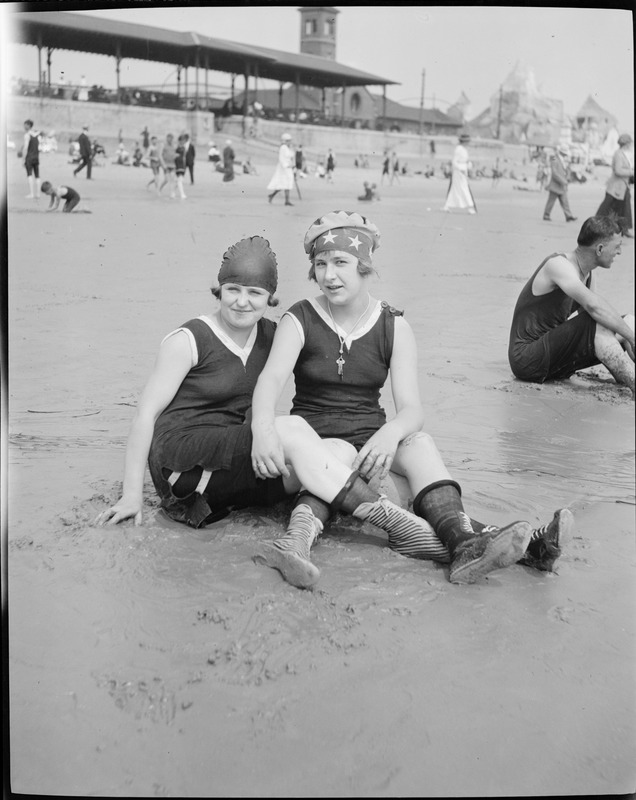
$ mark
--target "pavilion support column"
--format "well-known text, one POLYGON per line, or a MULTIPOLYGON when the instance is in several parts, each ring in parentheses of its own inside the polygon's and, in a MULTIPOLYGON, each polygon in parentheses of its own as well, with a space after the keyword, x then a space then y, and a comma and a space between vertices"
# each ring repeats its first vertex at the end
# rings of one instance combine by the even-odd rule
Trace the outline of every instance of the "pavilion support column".
POLYGON ((196 51, 195 66, 195 109, 198 110, 199 106, 199 50, 198 47, 196 51))
POLYGON ((327 116, 326 115, 326 91, 325 87, 322 87, 321 96, 321 112, 323 117, 327 116))
POLYGON ((186 108, 189 101, 189 92, 188 73, 188 69, 189 65, 187 62, 184 68, 185 76, 185 92, 186 104, 186 108))
POLYGON ((118 55, 116 58, 116 87, 117 97, 118 103, 121 103, 121 92, 120 73, 121 57, 118 55))
POLYGON ((177 68, 177 96, 179 100, 181 97, 181 77, 182 67, 180 64, 177 68))
POLYGON ((298 124, 300 97, 299 99, 300 85, 300 77, 297 71, 295 81, 295 120, 298 124))
POLYGON ((345 119, 345 84, 343 84, 342 86, 342 90, 341 113, 341 122, 343 127, 344 127, 345 119))
POLYGON ((383 88, 383 96, 382 111, 383 121, 382 119, 383 129, 384 129, 386 122, 386 85, 384 85, 383 88))
POLYGON ((279 96, 279 112, 281 112, 282 114, 283 108, 283 84, 282 81, 279 85, 278 98, 279 96))
POLYGON ((248 97, 249 91, 249 77, 251 70, 251 64, 247 63, 244 78, 245 87, 244 85, 243 110, 243 117, 247 116, 248 97))
POLYGON ((51 56, 54 49, 50 47, 47 47, 47 84, 50 90, 51 82, 51 56))
POLYGON ((42 48, 41 37, 38 43, 38 94, 41 100, 42 96, 42 48))
POLYGON ((208 75, 209 71, 209 53, 206 52, 205 67, 205 110, 208 111, 209 109, 209 79, 208 75))

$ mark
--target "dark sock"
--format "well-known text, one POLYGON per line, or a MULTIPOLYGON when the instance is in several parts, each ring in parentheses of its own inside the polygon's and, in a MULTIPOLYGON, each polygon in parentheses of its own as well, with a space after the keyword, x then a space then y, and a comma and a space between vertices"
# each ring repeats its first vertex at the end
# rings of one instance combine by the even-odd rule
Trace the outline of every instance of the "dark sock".
POLYGON ((294 503, 294 507, 303 504, 308 505, 311 509, 314 515, 324 526, 328 522, 332 515, 332 510, 330 504, 324 501, 320 498, 312 494, 306 490, 301 490, 298 495, 294 503))
POLYGON ((461 489, 455 481, 449 480, 442 480, 429 485, 419 492, 413 503, 413 508, 415 513, 426 520, 434 529, 438 537, 449 550, 452 555, 461 543, 472 538, 473 534, 463 529, 462 524, 467 519, 461 499, 461 489))
POLYGON ((357 471, 353 471, 344 486, 331 503, 331 508, 336 511, 343 511, 351 515, 361 503, 368 502, 374 502, 379 499, 379 494, 371 489, 361 477, 357 471))

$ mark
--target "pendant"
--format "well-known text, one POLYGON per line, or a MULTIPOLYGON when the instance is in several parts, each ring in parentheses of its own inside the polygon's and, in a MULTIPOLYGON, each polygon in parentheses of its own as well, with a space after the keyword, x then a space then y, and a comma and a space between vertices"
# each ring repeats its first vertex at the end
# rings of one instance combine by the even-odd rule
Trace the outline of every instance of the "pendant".
POLYGON ((341 378, 342 380, 343 376, 343 369, 345 362, 345 361, 341 354, 339 358, 335 361, 338 366, 338 374, 341 378))

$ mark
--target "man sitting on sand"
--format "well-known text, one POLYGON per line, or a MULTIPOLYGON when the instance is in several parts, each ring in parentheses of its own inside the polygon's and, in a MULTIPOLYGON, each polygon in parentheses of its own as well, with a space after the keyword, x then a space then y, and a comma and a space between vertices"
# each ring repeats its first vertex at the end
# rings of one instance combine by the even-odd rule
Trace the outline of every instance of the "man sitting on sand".
POLYGON ((618 383, 628 386, 634 397, 635 386, 634 349, 634 315, 622 316, 592 289, 592 272, 598 267, 609 271, 616 256, 620 255, 622 239, 620 226, 610 217, 589 217, 583 224, 577 239, 577 246, 572 252, 552 254, 543 261, 523 288, 517 301, 512 320, 508 352, 511 369, 517 378, 527 381, 542 383, 548 380, 569 378, 576 371, 603 363, 618 383))

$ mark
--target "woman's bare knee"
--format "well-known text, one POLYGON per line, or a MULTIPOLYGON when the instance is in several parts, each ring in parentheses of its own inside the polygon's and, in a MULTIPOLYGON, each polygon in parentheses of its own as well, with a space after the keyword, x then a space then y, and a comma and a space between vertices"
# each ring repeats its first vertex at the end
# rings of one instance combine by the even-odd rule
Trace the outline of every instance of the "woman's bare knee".
POLYGON ((357 454, 357 450, 353 445, 346 441, 341 439, 324 439, 323 442, 337 459, 343 463, 351 466, 357 454))
POLYGON ((423 431, 417 431, 411 434, 410 434, 401 441, 399 447, 404 450, 438 450, 431 435, 423 431))

